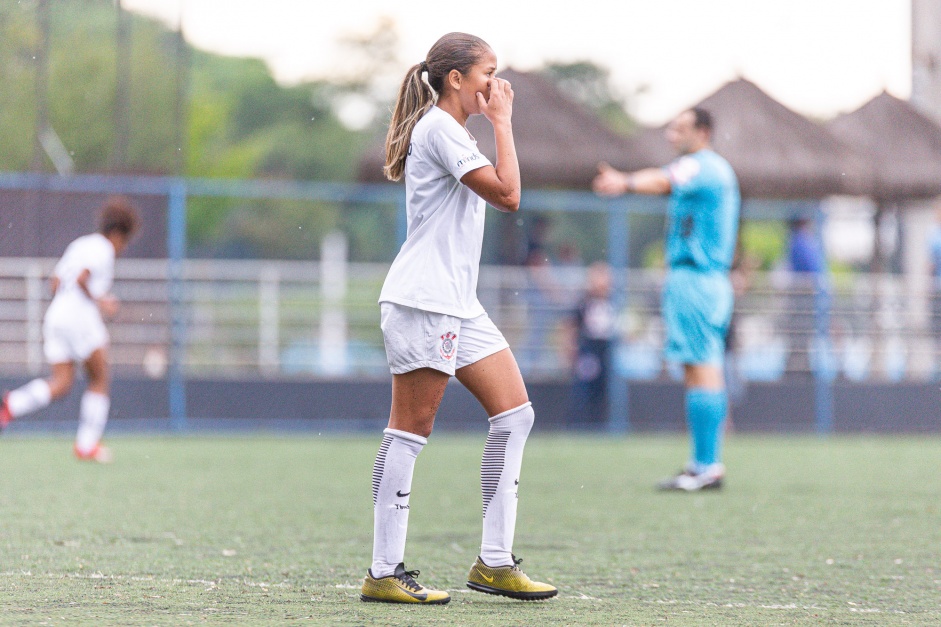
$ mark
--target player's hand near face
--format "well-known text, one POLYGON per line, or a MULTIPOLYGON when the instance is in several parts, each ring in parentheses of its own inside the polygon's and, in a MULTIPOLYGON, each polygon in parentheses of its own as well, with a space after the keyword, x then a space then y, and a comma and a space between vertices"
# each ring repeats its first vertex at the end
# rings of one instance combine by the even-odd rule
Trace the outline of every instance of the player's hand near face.
POLYGON ((510 83, 504 79, 494 77, 490 82, 489 99, 481 92, 476 93, 479 108, 482 114, 495 126, 510 123, 512 114, 512 104, 514 95, 510 83))
POLYGON ((482 167, 467 173, 461 178, 461 182, 494 207, 504 212, 515 212, 519 208, 521 189, 519 166, 511 126, 513 92, 508 81, 494 77, 490 80, 489 99, 481 92, 476 93, 477 102, 481 113, 489 120, 494 128, 497 158, 496 167, 490 166, 482 167))

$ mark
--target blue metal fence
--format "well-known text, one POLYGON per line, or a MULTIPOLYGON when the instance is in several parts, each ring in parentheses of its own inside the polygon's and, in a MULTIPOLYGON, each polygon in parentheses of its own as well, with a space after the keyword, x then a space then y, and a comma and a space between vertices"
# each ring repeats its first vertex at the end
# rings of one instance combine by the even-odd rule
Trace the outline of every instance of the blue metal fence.
MULTIPOLYGON (((404 191, 403 186, 281 181, 198 179, 167 177, 84 175, 65 177, 35 173, 0 173, 0 189, 10 190, 159 196, 167 199, 167 247, 169 262, 169 301, 171 332, 168 379, 170 418, 175 428, 183 430, 187 427, 186 376, 183 367, 187 328, 183 302, 183 265, 187 249, 187 209, 189 199, 196 197, 216 197, 316 201, 387 205, 397 210, 397 237, 401 243, 405 235, 404 191)), ((520 209, 524 212, 550 211, 599 214, 607 217, 607 257, 615 278, 614 301, 619 308, 625 307, 629 287, 626 283, 630 219, 631 215, 664 215, 666 206, 665 199, 637 196, 601 198, 589 192, 562 190, 524 190, 520 209)), ((742 218, 754 220, 782 220, 801 214, 823 219, 816 202, 745 200, 742 218)), ((631 431, 628 397, 628 381, 617 368, 609 368, 609 415, 608 430, 616 435, 631 431)), ((827 360, 818 360, 815 367, 817 428, 820 433, 828 433, 832 427, 832 370, 825 365, 827 360)), ((817 344, 823 348, 829 344, 827 324, 816 324, 817 344)), ((817 298, 816 316, 819 322, 827 315, 823 298, 817 298)))

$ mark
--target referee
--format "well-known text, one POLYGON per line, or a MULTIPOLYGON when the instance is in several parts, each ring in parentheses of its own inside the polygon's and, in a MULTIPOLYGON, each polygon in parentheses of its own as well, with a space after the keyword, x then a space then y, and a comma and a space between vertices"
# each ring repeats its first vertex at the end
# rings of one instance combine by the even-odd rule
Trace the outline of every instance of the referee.
POLYGON ((721 447, 728 402, 723 373, 724 343, 733 308, 733 292, 729 276, 737 236, 740 196, 737 179, 729 163, 710 148, 713 126, 711 114, 700 107, 681 112, 667 127, 666 137, 679 156, 664 168, 651 168, 625 173, 602 163, 592 186, 599 195, 610 196, 628 193, 670 195, 670 201, 665 248, 668 271, 662 295, 662 314, 666 329, 665 358, 684 365, 685 410, 691 443, 690 459, 682 472, 659 483, 661 489, 691 491, 721 488, 726 469, 721 461, 721 447))

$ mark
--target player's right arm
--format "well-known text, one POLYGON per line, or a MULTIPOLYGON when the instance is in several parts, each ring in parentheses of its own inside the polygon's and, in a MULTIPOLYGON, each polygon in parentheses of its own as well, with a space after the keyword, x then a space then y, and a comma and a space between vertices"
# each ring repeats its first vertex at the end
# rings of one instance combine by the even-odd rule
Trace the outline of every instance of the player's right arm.
POLYGON ((519 207, 521 192, 521 183, 519 166, 511 124, 513 93, 509 82, 503 79, 493 78, 491 84, 490 97, 487 101, 479 91, 477 97, 481 112, 491 123, 494 129, 496 150, 496 166, 486 166, 467 172, 460 181, 496 209, 505 212, 516 212, 519 207))
POLYGON ((76 283, 82 291, 91 301, 96 302, 97 300, 92 294, 88 285, 91 275, 91 271, 87 268, 82 270, 76 279, 76 283))
POLYGON ((109 293, 103 295, 97 298, 92 294, 88 285, 91 275, 90 270, 86 268, 81 272, 76 280, 76 283, 89 299, 95 303, 105 318, 111 318, 116 314, 119 307, 119 301, 115 296, 109 293))
POLYGON ((671 181, 665 170, 658 168, 647 168, 631 172, 621 172, 603 161, 599 166, 599 172, 591 184, 594 192, 603 196, 614 196, 629 193, 656 195, 670 194, 672 187, 671 181))

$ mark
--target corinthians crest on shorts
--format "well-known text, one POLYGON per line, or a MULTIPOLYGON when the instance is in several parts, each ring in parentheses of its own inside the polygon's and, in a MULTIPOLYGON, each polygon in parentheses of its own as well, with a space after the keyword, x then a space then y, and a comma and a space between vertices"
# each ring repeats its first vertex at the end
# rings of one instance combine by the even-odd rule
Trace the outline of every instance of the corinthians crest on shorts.
POLYGON ((455 340, 457 339, 457 335, 450 331, 441 336, 440 353, 445 360, 450 360, 454 357, 456 350, 455 340))

